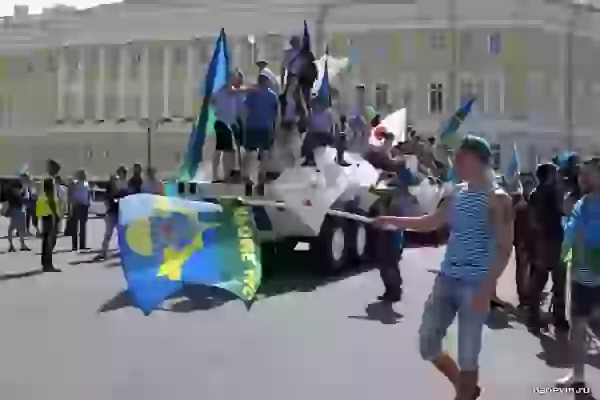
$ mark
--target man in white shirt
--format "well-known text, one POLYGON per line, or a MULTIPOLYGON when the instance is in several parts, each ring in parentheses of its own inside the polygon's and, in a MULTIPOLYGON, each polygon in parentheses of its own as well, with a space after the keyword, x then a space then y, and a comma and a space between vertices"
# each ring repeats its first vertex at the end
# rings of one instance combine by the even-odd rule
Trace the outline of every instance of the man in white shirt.
POLYGON ((348 138, 349 144, 348 149, 349 151, 363 155, 369 150, 369 144, 372 127, 370 123, 366 119, 365 115, 366 101, 366 89, 364 85, 360 84, 356 86, 356 102, 354 108, 352 109, 348 118, 348 126, 350 133, 348 138))
POLYGON ((268 62, 265 60, 257 60, 256 64, 259 70, 259 74, 267 77, 271 82, 271 88, 277 95, 281 94, 281 87, 279 82, 279 78, 268 68, 268 62))
POLYGON ((303 64, 303 58, 301 52, 301 48, 302 44, 300 36, 293 36, 290 40, 290 45, 291 47, 285 50, 283 56, 283 62, 281 67, 281 71, 282 87, 283 85, 283 79, 288 75, 292 74, 299 77, 303 64))

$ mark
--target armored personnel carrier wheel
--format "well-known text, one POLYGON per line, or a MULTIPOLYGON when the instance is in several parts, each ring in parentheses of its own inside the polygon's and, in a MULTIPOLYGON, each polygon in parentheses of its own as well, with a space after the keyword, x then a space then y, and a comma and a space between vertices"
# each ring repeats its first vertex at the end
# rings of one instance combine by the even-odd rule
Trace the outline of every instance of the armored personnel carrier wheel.
POLYGON ((340 218, 332 217, 327 217, 323 224, 319 235, 314 241, 311 247, 311 251, 313 256, 314 268, 319 272, 327 275, 340 273, 348 263, 351 256, 351 247, 348 238, 348 222, 340 218))

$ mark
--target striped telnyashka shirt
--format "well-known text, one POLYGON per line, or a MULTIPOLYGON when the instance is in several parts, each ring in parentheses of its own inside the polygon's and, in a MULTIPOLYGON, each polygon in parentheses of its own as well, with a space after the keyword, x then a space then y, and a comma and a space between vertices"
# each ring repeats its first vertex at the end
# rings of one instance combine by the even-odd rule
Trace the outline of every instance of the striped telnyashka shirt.
POLYGON ((464 185, 459 185, 451 199, 449 220, 450 234, 444 259, 440 274, 467 281, 478 281, 485 277, 488 272, 495 253, 495 246, 493 226, 489 216, 489 200, 491 196, 491 190, 481 191, 471 191, 464 185))

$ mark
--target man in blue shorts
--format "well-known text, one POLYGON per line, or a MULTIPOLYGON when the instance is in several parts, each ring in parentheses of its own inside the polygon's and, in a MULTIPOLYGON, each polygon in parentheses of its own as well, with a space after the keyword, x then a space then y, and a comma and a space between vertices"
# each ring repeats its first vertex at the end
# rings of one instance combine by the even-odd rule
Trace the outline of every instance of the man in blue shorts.
POLYGON ((489 174, 492 156, 490 146, 484 139, 468 135, 462 142, 456 154, 454 166, 458 178, 462 183, 458 185, 448 200, 443 202, 432 214, 420 217, 402 217, 386 216, 377 218, 375 224, 382 228, 392 227, 420 231, 435 231, 449 223, 450 236, 439 274, 436 279, 430 296, 425 305, 419 335, 421 356, 432 363, 453 385, 457 400, 476 400, 482 392, 478 385, 479 377, 479 355, 481 351, 483 328, 497 281, 507 266, 512 252, 513 242, 513 214, 511 198, 495 185, 489 174), (443 338, 454 319, 458 317, 458 361, 454 360, 442 347, 443 338))
POLYGON ((280 107, 278 95, 270 88, 271 82, 268 76, 261 73, 258 78, 258 82, 257 86, 248 92, 245 101, 245 131, 242 141, 242 145, 246 152, 244 156, 243 169, 243 173, 247 183, 247 191, 251 190, 253 183, 251 176, 253 176, 252 171, 249 170, 249 164, 257 158, 260 162, 260 168, 258 176, 259 184, 262 188, 265 180, 266 170, 267 154, 272 145, 275 130, 279 128, 279 109, 280 107))

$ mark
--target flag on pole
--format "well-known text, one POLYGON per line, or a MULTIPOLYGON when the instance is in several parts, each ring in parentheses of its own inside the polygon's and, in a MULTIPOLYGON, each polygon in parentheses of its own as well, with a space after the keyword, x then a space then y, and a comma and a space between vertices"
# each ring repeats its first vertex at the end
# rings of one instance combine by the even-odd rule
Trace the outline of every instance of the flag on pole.
POLYGON ((451 116, 443 126, 438 135, 441 143, 449 147, 453 147, 457 144, 458 140, 458 136, 457 132, 463 122, 470 113, 476 98, 471 97, 451 116))
POLYGON ((504 174, 504 178, 507 183, 512 183, 519 178, 520 170, 520 156, 515 142, 513 145, 510 159, 504 174))
POLYGON ((220 205, 148 194, 137 194, 122 199, 119 205, 118 239, 122 266, 130 295, 136 306, 148 315, 169 297, 175 294, 188 284, 198 284, 222 288, 234 294, 246 302, 250 302, 255 298, 262 276, 260 249, 256 237, 256 229, 251 208, 229 200, 220 205))
POLYGON ((188 180, 194 178, 198 169, 199 165, 202 161, 202 154, 204 145, 208 132, 212 130, 215 122, 215 116, 213 108, 211 104, 211 96, 226 84, 230 75, 230 65, 227 44, 226 32, 222 28, 216 42, 212 58, 209 64, 204 82, 204 90, 201 90, 201 95, 202 101, 199 115, 192 130, 188 144, 186 157, 179 174, 179 179, 188 180))
POLYGON ((329 76, 329 67, 328 63, 329 55, 329 48, 330 47, 326 46, 325 53, 325 59, 323 75, 320 86, 318 91, 318 95, 319 99, 327 101, 327 105, 331 106, 331 90, 329 76))
POLYGON ((302 43, 301 52, 304 54, 308 54, 312 52, 311 49, 311 39, 308 27, 307 22, 308 21, 304 20, 304 27, 302 43))

